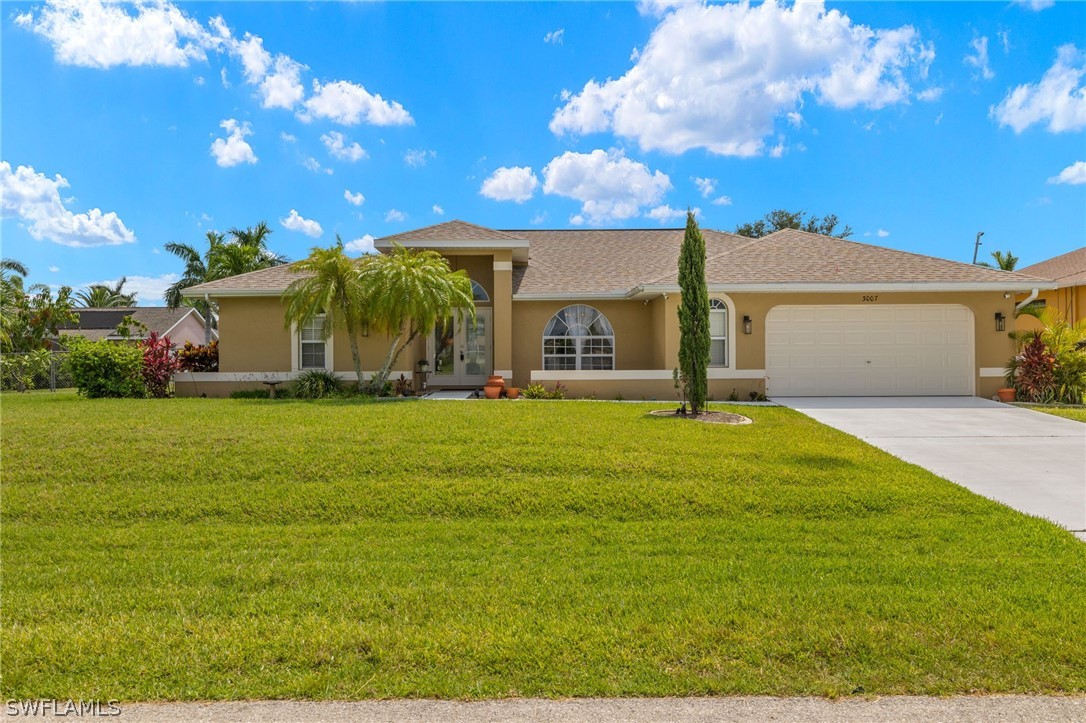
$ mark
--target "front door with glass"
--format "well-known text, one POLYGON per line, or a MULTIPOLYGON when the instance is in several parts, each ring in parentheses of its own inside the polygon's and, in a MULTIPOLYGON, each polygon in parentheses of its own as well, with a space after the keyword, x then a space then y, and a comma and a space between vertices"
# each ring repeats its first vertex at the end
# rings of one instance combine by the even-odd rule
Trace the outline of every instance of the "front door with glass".
POLYGON ((490 309, 476 309, 475 319, 465 318, 460 319, 450 318, 437 325, 428 345, 428 351, 433 361, 430 384, 435 386, 458 387, 483 386, 492 371, 490 309))

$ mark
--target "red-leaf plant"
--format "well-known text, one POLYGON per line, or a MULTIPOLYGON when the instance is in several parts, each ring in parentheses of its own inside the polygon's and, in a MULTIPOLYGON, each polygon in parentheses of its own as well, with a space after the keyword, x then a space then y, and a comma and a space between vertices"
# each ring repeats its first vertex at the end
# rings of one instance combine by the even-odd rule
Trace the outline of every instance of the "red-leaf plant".
POLYGON ((1041 403, 1052 401, 1056 388, 1056 380, 1055 371, 1057 363, 1055 357, 1041 338, 1039 334, 1035 334, 1033 339, 1023 347, 1014 360, 1013 382, 1020 398, 1028 402, 1041 403))
POLYGON ((169 337, 160 337, 156 332, 152 332, 146 340, 140 342, 140 347, 143 353, 142 374, 147 391, 153 397, 160 398, 168 396, 170 383, 172 376, 180 367, 179 363, 171 350, 171 343, 169 337))

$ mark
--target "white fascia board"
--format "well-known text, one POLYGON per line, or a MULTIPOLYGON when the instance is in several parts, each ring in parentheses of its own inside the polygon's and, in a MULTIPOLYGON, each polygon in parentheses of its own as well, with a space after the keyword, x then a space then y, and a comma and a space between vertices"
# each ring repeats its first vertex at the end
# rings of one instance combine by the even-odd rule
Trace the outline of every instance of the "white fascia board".
POLYGON ((184 315, 168 329, 159 335, 163 337, 168 336, 179 324, 194 313, 202 320, 202 318, 194 307, 190 307, 189 311, 184 315))
MULTIPOLYGON (((866 283, 797 283, 733 284, 708 284, 708 292, 713 293, 833 293, 852 292, 856 293, 875 292, 880 293, 903 292, 1028 292, 1035 288, 1050 290, 1056 288, 1054 282, 911 282, 889 283, 884 282, 866 283)), ((629 292, 628 296, 633 297, 666 293, 681 293, 678 285, 645 285, 636 287, 629 292)))
POLYGON ((628 294, 624 292, 608 292, 604 293, 535 293, 513 294, 513 301, 547 301, 551 300, 562 301, 593 300, 620 300, 628 298, 628 294))

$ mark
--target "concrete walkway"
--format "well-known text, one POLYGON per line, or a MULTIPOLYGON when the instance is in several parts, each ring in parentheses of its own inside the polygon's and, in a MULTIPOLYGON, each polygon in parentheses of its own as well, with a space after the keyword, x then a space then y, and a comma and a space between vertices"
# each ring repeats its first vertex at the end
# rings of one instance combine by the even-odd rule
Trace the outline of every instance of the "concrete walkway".
POLYGON ((1086 424, 1038 412, 974 397, 901 397, 897 398, 773 398, 777 402, 863 440, 979 494, 1026 513, 1053 521, 1086 540, 1086 424))
POLYGON ((676 721, 702 722, 759 721, 878 723, 928 721, 995 723, 1027 722, 1076 723, 1086 720, 1086 697, 1002 696, 978 696, 943 698, 899 696, 868 700, 852 699, 833 701, 821 698, 748 697, 645 699, 586 699, 558 700, 522 699, 470 702, 410 700, 347 702, 314 702, 270 701, 214 703, 121 704, 120 721, 167 723, 292 723, 299 721, 334 723, 370 723, 393 721, 447 721, 451 723, 490 723, 496 721, 544 721, 551 723, 586 721, 597 723, 676 721))

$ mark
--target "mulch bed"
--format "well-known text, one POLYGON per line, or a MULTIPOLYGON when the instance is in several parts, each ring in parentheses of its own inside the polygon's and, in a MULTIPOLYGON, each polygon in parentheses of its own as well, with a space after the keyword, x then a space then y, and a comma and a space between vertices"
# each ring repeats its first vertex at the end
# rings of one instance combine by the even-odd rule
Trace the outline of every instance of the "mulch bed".
POLYGON ((684 415, 678 414, 673 410, 655 410, 649 413, 651 416, 666 417, 696 421, 713 424, 724 424, 737 425, 750 424, 754 421, 749 418, 738 414, 725 412, 713 411, 704 411, 697 415, 689 414, 684 415))

